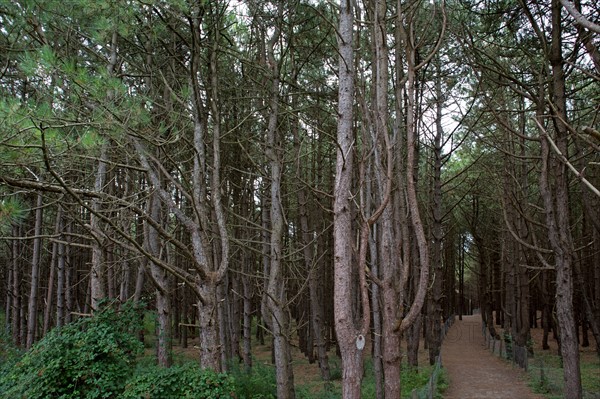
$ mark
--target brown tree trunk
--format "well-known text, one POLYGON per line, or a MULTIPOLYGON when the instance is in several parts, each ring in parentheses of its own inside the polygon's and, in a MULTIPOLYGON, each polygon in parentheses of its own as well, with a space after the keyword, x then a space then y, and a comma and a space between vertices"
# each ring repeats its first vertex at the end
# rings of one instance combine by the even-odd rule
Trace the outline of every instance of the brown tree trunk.
POLYGON ((197 302, 200 345, 200 367, 207 368, 217 371, 221 370, 221 353, 218 316, 217 289, 216 282, 203 282, 195 289, 202 294, 199 301, 197 302))
MULTIPOLYGON (((278 127, 279 115, 279 71, 275 57, 275 45, 279 39, 281 27, 275 26, 273 35, 267 44, 267 56, 271 71, 270 111, 267 130, 267 148, 266 153, 270 166, 270 259, 268 279, 266 290, 267 296, 266 300, 269 313, 271 331, 273 335, 273 347, 275 359, 277 387, 277 397, 291 399, 295 397, 290 341, 291 337, 290 324, 287 308, 286 286, 283 271, 283 240, 284 228, 282 194, 283 152, 281 134, 278 127)), ((279 5, 278 14, 280 19, 283 14, 283 5, 279 5)))
POLYGON ((339 69, 338 113, 336 164, 334 191, 334 222, 333 226, 334 244, 334 314, 335 328, 342 361, 342 396, 346 399, 358 399, 361 395, 360 387, 363 375, 363 351, 370 320, 370 307, 364 270, 356 269, 356 259, 353 248, 352 209, 352 176, 354 172, 353 147, 354 138, 353 125, 354 84, 353 27, 353 2, 345 0, 340 0, 340 7, 338 37, 339 69), (353 302, 357 289, 360 290, 358 311, 355 310, 353 302), (353 276, 358 276, 358 283, 353 276))
MULTIPOLYGON (((21 321, 24 317, 24 315, 21 311, 22 294, 21 283, 21 266, 19 261, 20 257, 20 248, 21 246, 19 240, 16 239, 12 241, 11 249, 12 269, 11 293, 12 299, 12 312, 11 327, 13 343, 17 346, 21 346, 23 342, 20 338, 21 334, 21 321)), ((18 226, 13 226, 12 231, 14 237, 19 237, 20 229, 18 226)))
MULTIPOLYGON (((65 289, 66 277, 65 279, 66 271, 66 256, 65 245, 62 241, 58 243, 57 274, 56 295, 57 307, 56 316, 56 327, 60 327, 64 325, 65 315, 65 289)), ((62 215, 62 206, 59 210, 61 216, 59 220, 60 237, 61 241, 66 239, 68 244, 69 238, 63 235, 64 225, 64 221, 62 215)))
MULTIPOLYGON (((542 166, 540 178, 540 189, 545 209, 549 240, 554 253, 556 273, 556 308, 564 375, 564 387, 565 397, 569 399, 580 399, 582 395, 579 355, 573 305, 573 247, 569 221, 568 181, 566 167, 556 156, 551 154, 549 139, 552 140, 548 133, 542 131, 540 142, 542 154, 542 166)), ((563 67, 561 21, 561 8, 559 0, 552 0, 552 42, 550 56, 550 63, 552 67, 552 78, 551 87, 553 114, 553 123, 556 134, 556 145, 562 154, 568 154, 568 132, 565 124, 567 120, 565 93, 565 79, 563 67)))
POLYGON ((28 301, 27 334, 26 349, 30 349, 36 339, 37 325, 38 316, 37 312, 38 304, 38 291, 41 256, 41 252, 42 240, 41 236, 42 232, 43 214, 43 196, 41 192, 37 194, 35 217, 35 222, 33 244, 33 249, 31 261, 31 270, 30 293, 28 301))
MULTIPOLYGON (((105 273, 106 265, 104 257, 104 247, 103 249, 104 238, 100 224, 99 213, 102 205, 100 199, 96 198, 92 200, 92 206, 90 218, 90 232, 92 236, 92 254, 90 275, 91 297, 91 302, 90 304, 92 311, 98 310, 98 303, 106 297, 105 280, 105 273)), ((103 143, 102 145, 100 158, 98 164, 94 186, 95 192, 101 192, 104 190, 107 164, 106 163, 108 147, 108 143, 103 143)))
MULTIPOLYGON (((171 300, 169 290, 168 272, 150 260, 148 264, 151 279, 156 289, 157 330, 156 331, 157 338, 156 349, 158 365, 162 367, 170 367, 172 363, 172 357, 171 350, 172 346, 171 333, 171 300)), ((153 226, 146 225, 145 230, 147 251, 154 257, 158 259, 163 256, 164 247, 161 243, 158 233, 153 226)), ((148 214, 157 224, 162 224, 162 213, 160 207, 160 201, 158 196, 155 191, 150 197, 148 201, 148 214)))
POLYGON ((443 110, 443 96, 441 84, 441 61, 438 56, 436 63, 436 71, 438 76, 435 83, 436 91, 436 128, 433 146, 433 187, 432 224, 431 228, 432 240, 431 251, 432 279, 430 295, 428 302, 428 310, 427 314, 429 325, 428 329, 429 343, 429 359, 430 365, 433 365, 440 353, 441 345, 441 335, 443 287, 444 273, 442 258, 443 222, 442 205, 442 180, 441 176, 442 168, 443 146, 443 137, 444 133, 442 124, 443 110))
MULTIPOLYGON (((384 377, 383 364, 383 345, 382 341, 383 333, 383 320, 381 308, 380 289, 378 282, 373 281, 371 285, 371 297, 373 326, 372 329, 372 353, 373 369, 375 378, 376 392, 376 399, 384 399, 384 392, 383 381, 384 377)), ((377 225, 373 229, 369 242, 371 270, 372 275, 379 279, 381 278, 379 268, 380 261, 378 255, 378 248, 376 244, 379 241, 377 225)), ((371 193, 367 193, 367 198, 371 197, 371 193)))
POLYGON ((242 355, 245 368, 249 371, 252 366, 252 354, 251 350, 252 334, 251 330, 252 326, 252 288, 249 277, 245 275, 242 277, 243 293, 243 324, 242 355))
MULTIPOLYGON (((53 308, 54 292, 54 282, 56 277, 57 269, 59 247, 61 244, 56 241, 52 243, 52 254, 50 262, 50 273, 48 279, 46 301, 44 312, 44 319, 42 332, 42 336, 46 335, 50 328, 53 308)), ((55 235, 60 236, 62 232, 62 207, 58 206, 55 226, 55 235)))

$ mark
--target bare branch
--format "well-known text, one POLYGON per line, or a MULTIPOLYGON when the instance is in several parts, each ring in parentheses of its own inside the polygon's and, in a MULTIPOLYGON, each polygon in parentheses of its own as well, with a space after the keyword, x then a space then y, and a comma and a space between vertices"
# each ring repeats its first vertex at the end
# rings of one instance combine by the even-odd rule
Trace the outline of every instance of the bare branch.
POLYGON ((575 6, 571 1, 567 0, 560 0, 560 2, 563 6, 575 20, 575 24, 582 26, 588 29, 600 34, 600 25, 594 23, 590 21, 577 10, 575 6))
POLYGON ((545 132, 545 137, 551 146, 558 156, 561 161, 574 173, 576 177, 590 189, 596 196, 600 197, 600 190, 599 190, 583 176, 583 174, 576 169, 563 154, 551 138, 547 133, 539 121, 535 117, 534 119, 540 129, 545 132))

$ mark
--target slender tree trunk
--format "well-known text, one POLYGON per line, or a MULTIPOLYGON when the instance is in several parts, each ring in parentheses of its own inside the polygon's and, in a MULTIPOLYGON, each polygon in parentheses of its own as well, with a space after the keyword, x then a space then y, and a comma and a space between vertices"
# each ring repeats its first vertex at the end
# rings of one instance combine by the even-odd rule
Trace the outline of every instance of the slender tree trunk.
MULTIPOLYGON (((91 293, 91 304, 92 311, 98 310, 98 305, 101 300, 106 298, 105 279, 105 264, 103 243, 104 239, 101 233, 100 221, 97 213, 101 211, 101 203, 100 199, 94 198, 92 204, 92 212, 90 216, 90 228, 93 239, 92 242, 92 255, 90 275, 91 293)), ((94 186, 95 192, 102 192, 105 185, 106 170, 107 166, 106 162, 108 146, 105 142, 102 146, 100 158, 98 164, 94 186)))
MULTIPOLYGON (((150 275, 156 289, 157 331, 157 361, 159 366, 164 367, 170 367, 172 363, 172 357, 171 350, 172 346, 171 331, 171 300, 169 290, 168 272, 150 260, 148 264, 150 275)), ((153 226, 147 224, 145 230, 147 251, 154 257, 158 259, 161 258, 164 248, 160 241, 158 233, 153 226)), ((155 191, 150 197, 148 201, 148 214, 157 224, 162 224, 162 217, 160 206, 160 201, 158 196, 155 191)))
MULTIPOLYGON (((50 328, 52 311, 53 310, 54 288, 54 283, 56 276, 56 269, 57 269, 59 245, 62 245, 57 242, 53 242, 52 247, 52 254, 50 262, 50 273, 48 279, 48 284, 46 299, 46 303, 44 311, 44 319, 42 336, 46 335, 50 328)), ((62 229, 62 207, 59 206, 57 210, 55 231, 55 235, 60 236, 62 229)))
MULTIPOLYGON (((22 299, 21 294, 21 266, 19 261, 20 257, 20 245, 19 240, 14 239, 12 242, 11 248, 12 252, 11 256, 12 262, 12 279, 11 283, 12 301, 12 314, 11 327, 13 342, 16 346, 20 346, 22 342, 20 338, 21 327, 21 321, 24 317, 24 315, 21 311, 21 303, 22 299)), ((18 237, 20 233, 20 228, 17 226, 13 226, 13 236, 18 237)))
MULTIPOLYGON (((322 282, 321 260, 316 257, 314 252, 316 233, 314 230, 309 228, 309 215, 307 203, 309 194, 305 184, 298 189, 298 205, 304 261, 305 267, 308 272, 309 283, 309 326, 312 330, 317 350, 318 361, 322 379, 326 381, 330 380, 330 373, 329 362, 326 347, 323 324, 324 323, 323 298, 319 292, 319 288, 322 282)), ((301 158, 301 150, 299 134, 299 120, 294 118, 293 132, 294 132, 297 156, 301 158)), ((302 177, 302 164, 298 161, 298 175, 302 177)), ((312 342, 308 350, 312 353, 312 342)), ((293 101, 293 109, 297 108, 293 101)))
POLYGON ((402 4, 398 1, 397 11, 398 27, 405 53, 407 66, 406 81, 406 137, 407 154, 405 175, 406 179, 406 198, 410 216, 410 223, 413 230, 419 262, 418 284, 414 296, 414 300, 408 311, 397 326, 401 332, 407 329, 420 315, 426 297, 429 280, 430 262, 429 245, 426 238, 422 219, 420 214, 419 203, 417 196, 417 185, 416 181, 418 174, 417 150, 418 146, 417 127, 417 107, 416 76, 419 66, 417 62, 412 23, 409 27, 410 32, 406 32, 403 19, 402 4))
POLYGON ((444 270, 442 260, 443 220, 442 205, 442 181, 441 177, 443 150, 443 137, 442 114, 444 101, 441 84, 441 61, 438 56, 436 60, 436 72, 438 76, 435 83, 436 93, 436 129, 433 146, 433 193, 432 224, 431 231, 432 235, 431 260, 433 272, 432 278, 430 298, 428 302, 428 312, 429 326, 428 330, 429 342, 429 359, 430 365, 434 364, 441 348, 441 329, 444 270))
POLYGON ((38 304, 38 291, 41 256, 41 252, 42 240, 41 236, 42 232, 43 214, 43 196, 41 192, 37 196, 33 244, 33 248, 31 264, 31 274, 30 293, 28 301, 27 335, 26 348, 30 349, 36 339, 37 324, 38 316, 37 312, 38 304))
MULTIPOLYGON (((66 263, 65 244, 61 242, 58 245, 57 274, 57 284, 56 295, 57 299, 56 327, 60 327, 64 325, 65 315, 65 273, 66 263)), ((64 226, 62 215, 59 222, 59 226, 61 234, 60 237, 63 238, 62 233, 64 226)))
POLYGON ((366 334, 369 328, 370 310, 364 270, 356 270, 353 246, 352 211, 352 202, 353 148, 354 137, 353 126, 354 82, 353 31, 353 2, 346 0, 340 0, 340 10, 338 35, 339 63, 338 121, 337 130, 337 150, 334 192, 334 222, 333 226, 334 244, 334 317, 336 334, 342 360, 343 373, 342 378, 342 396, 346 399, 358 399, 361 394, 360 388, 363 375, 363 352, 366 334), (359 312, 354 311, 353 299, 358 288, 360 291, 359 312), (359 283, 352 277, 358 275, 359 283))
MULTIPOLYGON (((72 275, 73 273, 73 269, 72 264, 73 260, 71 256, 71 246, 66 244, 64 248, 65 252, 65 305, 64 324, 70 323, 72 319, 72 312, 74 308, 74 303, 73 292, 74 288, 72 283, 73 279, 72 275)), ((70 242, 70 235, 72 232, 72 227, 71 223, 67 223, 66 229, 67 237, 67 242, 70 242)))
MULTIPOLYGON (((542 158, 542 168, 540 178, 540 189, 545 209, 549 240, 554 252, 556 275, 556 309, 564 374, 564 391, 566 399, 580 399, 582 395, 579 355, 573 304, 573 247, 569 221, 568 181, 566 167, 558 158, 550 153, 550 137, 547 132, 542 132, 541 142, 542 158), (551 178, 555 186, 551 187, 551 178)), ((552 67, 552 80, 551 87, 554 127, 556 131, 556 145, 563 154, 568 154, 568 132, 565 124, 567 120, 565 93, 565 77, 563 68, 561 20, 561 8, 559 0, 552 0, 552 43, 550 55, 550 63, 552 67)))
MULTIPOLYGON (((373 325, 372 330, 372 353, 373 369, 375 378, 376 392, 376 399, 384 399, 384 391, 383 382, 384 378, 383 361, 383 345, 382 341, 383 333, 383 320, 381 308, 380 291, 380 286, 375 282, 371 282, 371 296, 373 325)), ((379 241, 376 224, 372 231, 369 244, 370 254, 371 272, 375 277, 380 278, 379 264, 379 260, 376 242, 379 241)), ((369 192, 367 198, 371 197, 369 192)))
POLYGON ((268 56, 272 71, 272 86, 267 139, 267 156, 270 162, 270 207, 271 229, 270 239, 270 264, 267 288, 267 305, 273 337, 273 346, 275 358, 278 397, 294 399, 295 395, 291 355, 289 321, 287 310, 286 286, 283 273, 283 243, 284 225, 282 203, 281 182, 283 170, 283 164, 280 134, 277 126, 279 118, 278 104, 279 82, 279 74, 274 55, 274 45, 278 39, 280 27, 276 27, 274 35, 268 45, 268 56))
POLYGON ((251 346, 252 334, 251 330, 252 326, 252 293, 250 280, 248 276, 242 276, 243 294, 243 345, 242 354, 244 365, 246 370, 250 370, 252 366, 252 357, 251 346))

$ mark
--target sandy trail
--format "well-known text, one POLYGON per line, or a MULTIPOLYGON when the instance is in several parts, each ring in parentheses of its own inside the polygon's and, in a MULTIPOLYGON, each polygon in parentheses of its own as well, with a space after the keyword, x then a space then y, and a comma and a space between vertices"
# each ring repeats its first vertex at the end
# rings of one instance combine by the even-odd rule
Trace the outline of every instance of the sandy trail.
POLYGON ((444 399, 483 399, 487 398, 500 399, 543 399, 543 396, 534 394, 526 383, 526 372, 493 355, 485 347, 485 342, 481 332, 481 319, 479 314, 472 316, 464 316, 462 321, 456 320, 447 335, 442 346, 442 365, 446 369, 449 379, 449 387, 444 394, 444 399))

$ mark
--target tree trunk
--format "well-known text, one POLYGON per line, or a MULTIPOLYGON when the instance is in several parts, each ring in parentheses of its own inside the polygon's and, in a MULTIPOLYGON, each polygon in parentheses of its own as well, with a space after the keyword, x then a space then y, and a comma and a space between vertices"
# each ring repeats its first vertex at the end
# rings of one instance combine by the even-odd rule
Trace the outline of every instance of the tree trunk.
MULTIPOLYGON (((20 257, 20 248, 21 246, 19 240, 15 239, 12 243, 11 247, 12 269, 11 294, 12 298, 12 312, 11 329, 13 342, 16 347, 20 346, 24 342, 20 339, 21 333, 21 321, 24 317, 24 315, 21 311, 22 294, 21 283, 21 266, 19 261, 20 257)), ((13 226, 13 237, 19 237, 20 229, 18 226, 13 226)))
MULTIPOLYGON (((168 272, 151 260, 148 263, 151 279, 156 289, 157 330, 156 328, 157 338, 156 349, 158 365, 162 367, 170 367, 172 363, 171 314, 171 300, 169 290, 168 272)), ((153 226, 146 224, 145 228, 146 242, 147 250, 153 257, 159 259, 163 256, 164 246, 161 244, 158 233, 153 226)), ((155 191, 150 197, 148 201, 148 213, 150 218, 154 220, 157 224, 163 224, 163 216, 160 207, 160 199, 155 191)))
MULTIPOLYGON (((66 277, 65 279, 66 271, 66 260, 65 245, 62 241, 58 243, 57 275, 56 302, 57 300, 56 327, 58 328, 64 325, 65 317, 65 289, 66 277)), ((60 239, 64 240, 66 237, 67 243, 70 238, 63 236, 64 222, 62 215, 62 207, 59 207, 59 213, 61 214, 58 224, 59 222, 60 239)))
POLYGON ((353 144, 354 140, 353 127, 354 82, 353 31, 353 2, 345 0, 340 0, 340 9, 338 39, 339 63, 338 119, 337 132, 337 149, 334 191, 334 222, 333 226, 334 244, 334 316, 335 328, 342 361, 343 372, 342 379, 342 396, 346 399, 359 399, 361 394, 360 388, 363 375, 363 348, 370 321, 370 310, 364 270, 356 270, 353 246, 352 211, 352 199, 354 195, 352 191, 353 159, 353 144), (354 311, 353 300, 357 288, 360 290, 359 312, 354 311), (359 279, 358 285, 353 277, 358 275, 359 279))
POLYGON ((251 344, 252 334, 251 330, 252 326, 252 289, 249 278, 247 275, 242 276, 243 294, 243 335, 242 354, 244 365, 246 370, 250 370, 252 366, 252 361, 251 344))
POLYGON ((444 270, 442 260, 443 221, 442 196, 442 178, 441 180, 443 149, 443 130, 442 121, 443 103, 444 105, 441 83, 441 61, 438 56, 436 60, 436 71, 438 76, 435 83, 436 93, 436 128, 433 146, 433 198, 431 235, 432 233, 431 261, 433 272, 431 287, 430 297, 428 301, 428 312, 427 312, 429 324, 428 332, 429 340, 429 361, 430 365, 435 364, 436 359, 440 352, 441 346, 441 337, 442 307, 444 270))
MULTIPOLYGON (((54 283, 56 276, 56 272, 58 260, 58 248, 61 244, 57 242, 52 242, 52 254, 50 262, 50 273, 48 279, 46 301, 44 312, 44 318, 42 336, 46 335, 50 328, 53 307, 54 293, 54 283)), ((60 236, 62 232, 62 207, 58 206, 57 212, 55 230, 55 235, 60 236)))
POLYGON ((42 240, 41 236, 42 232, 43 214, 43 196, 40 191, 37 196, 35 216, 35 221, 31 267, 30 295, 28 301, 27 335, 26 349, 30 349, 32 346, 36 338, 37 323, 38 317, 37 313, 38 303, 38 291, 41 256, 41 250, 42 240))
MULTIPOLYGON (((582 395, 579 355, 573 305, 573 252, 573 248, 569 222, 568 184, 566 166, 555 156, 550 153, 550 136, 545 131, 541 136, 542 166, 540 180, 540 189, 545 209, 549 240, 554 253, 556 276, 556 309, 564 374, 564 390, 566 399, 580 399, 582 395), (554 185, 550 186, 553 179, 554 185)), ((562 154, 568 154, 568 132, 565 124, 567 120, 565 93, 565 79, 563 67, 561 21, 561 8, 559 0, 552 0, 552 43, 550 55, 552 70, 551 92, 554 111, 552 118, 556 132, 556 145, 562 154)))
POLYGON ((217 371, 221 370, 221 355, 217 301, 217 289, 216 282, 208 281, 196 287, 196 291, 201 293, 201 299, 197 302, 198 314, 198 320, 200 335, 200 367, 210 369, 217 371))
MULTIPOLYGON (((90 232, 92 236, 92 255, 90 275, 91 293, 91 307, 92 311, 97 311, 99 302, 106 297, 105 280, 105 272, 106 266, 103 254, 104 250, 103 246, 104 238, 101 232, 100 222, 98 214, 101 210, 101 203, 100 199, 96 198, 92 200, 92 212, 90 216, 90 232)), ((102 192, 105 185, 106 170, 107 166, 106 161, 107 156, 108 144, 104 143, 102 145, 100 158, 98 164, 94 186, 95 192, 102 192)))

